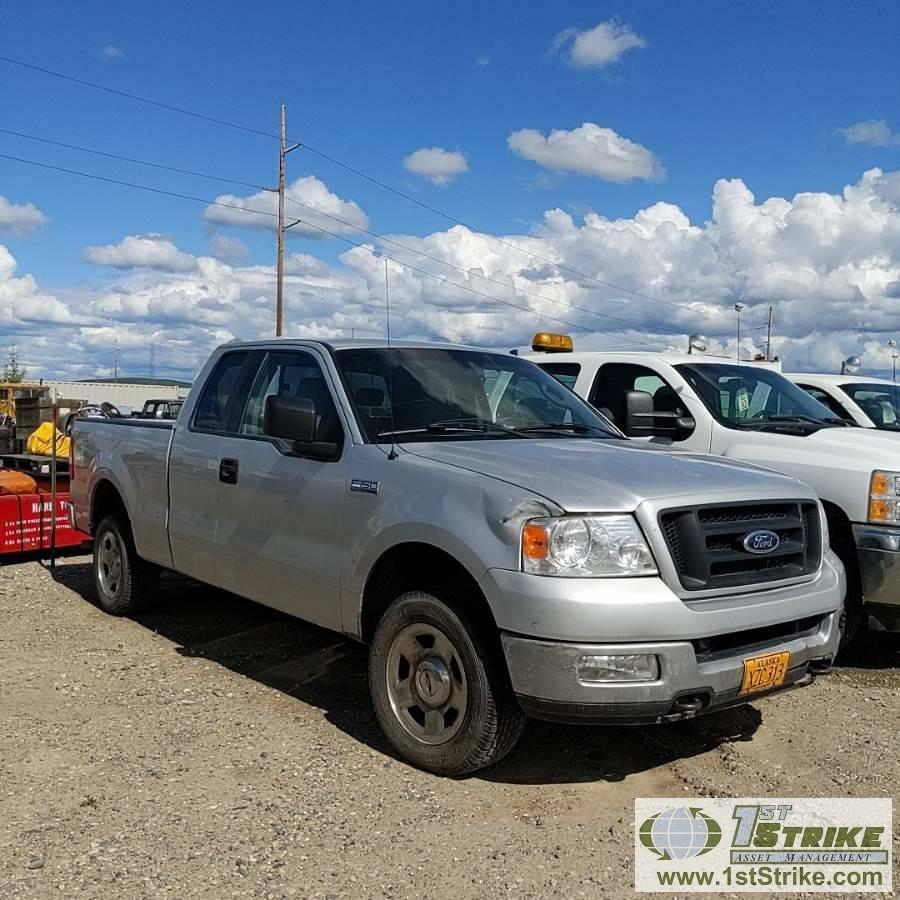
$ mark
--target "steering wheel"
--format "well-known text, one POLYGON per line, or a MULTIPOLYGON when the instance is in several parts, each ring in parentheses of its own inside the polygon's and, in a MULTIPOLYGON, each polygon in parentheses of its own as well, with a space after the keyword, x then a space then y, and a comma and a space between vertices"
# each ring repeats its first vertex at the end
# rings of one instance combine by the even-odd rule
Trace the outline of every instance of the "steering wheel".
POLYGON ((104 402, 100 404, 101 413, 106 417, 115 418, 121 417, 121 413, 115 405, 109 402, 104 402))

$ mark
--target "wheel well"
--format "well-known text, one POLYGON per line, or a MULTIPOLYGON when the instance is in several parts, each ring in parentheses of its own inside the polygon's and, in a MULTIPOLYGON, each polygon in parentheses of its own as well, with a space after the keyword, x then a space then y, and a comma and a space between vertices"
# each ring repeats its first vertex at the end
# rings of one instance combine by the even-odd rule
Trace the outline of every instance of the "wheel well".
POLYGON ((125 522, 128 523, 128 514, 124 503, 116 487, 109 480, 102 480, 95 489, 92 502, 90 523, 92 531, 95 531, 101 520, 107 515, 113 513, 121 514, 125 522))
POLYGON ((829 530, 831 547, 841 560, 847 573, 849 585, 851 590, 855 587, 861 590, 861 580, 855 542, 851 522, 845 512, 837 505, 824 499, 823 503, 829 530))
POLYGON ((368 644, 384 611, 399 595, 409 590, 424 590, 441 594, 441 599, 465 613, 480 627, 496 629, 496 624, 487 601, 476 580, 460 562, 448 553, 432 545, 418 542, 409 542, 390 548, 380 557, 368 577, 364 591, 361 618, 361 639, 368 644))

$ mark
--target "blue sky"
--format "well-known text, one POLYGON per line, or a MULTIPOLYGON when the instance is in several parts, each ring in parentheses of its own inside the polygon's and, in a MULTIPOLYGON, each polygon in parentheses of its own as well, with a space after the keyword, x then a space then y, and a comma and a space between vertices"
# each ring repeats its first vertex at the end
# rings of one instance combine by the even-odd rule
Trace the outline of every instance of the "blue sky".
MULTIPOLYGON (((898 167, 900 144, 848 143, 837 130, 870 119, 900 130, 896 87, 900 68, 893 35, 900 33, 900 7, 895 3, 829 4, 805 2, 471 3, 218 4, 194 3, 4 3, 0 54, 264 130, 276 130, 279 102, 288 106, 289 134, 489 232, 527 235, 557 206, 579 219, 590 209, 607 218, 628 217, 661 201, 677 206, 698 226, 710 218, 712 188, 718 179, 740 179, 760 200, 808 191, 836 194, 875 165, 888 172, 898 167), (519 129, 575 129, 589 121, 648 149, 665 169, 665 179, 622 182, 551 171, 510 151, 506 138, 519 129), (628 29, 643 42, 605 67, 577 68, 563 51, 549 52, 555 37, 565 29, 589 30, 604 21, 628 29), (404 171, 402 159, 419 147, 463 152, 469 169, 443 188, 404 171)), ((275 181, 275 142, 159 110, 0 62, 0 127, 263 184, 275 181)), ((187 254, 209 254, 209 238, 220 231, 203 222, 203 206, 106 186, 0 159, 0 193, 14 204, 33 203, 48 220, 35 234, 0 236, 18 263, 18 274, 32 273, 43 290, 57 294, 94 288, 108 281, 111 273, 83 260, 85 246, 117 243, 127 235, 162 233, 187 254)), ((301 150, 289 157, 289 179, 314 173, 332 192, 359 205, 376 231, 427 237, 449 223, 301 150)), ((235 189, 0 135, 0 152, 210 198, 235 189)), ((345 244, 293 237, 289 247, 336 266, 345 244)), ((250 262, 270 263, 274 244, 271 232, 232 230, 251 250, 250 262)), ((636 271, 629 287, 646 291, 636 271)))

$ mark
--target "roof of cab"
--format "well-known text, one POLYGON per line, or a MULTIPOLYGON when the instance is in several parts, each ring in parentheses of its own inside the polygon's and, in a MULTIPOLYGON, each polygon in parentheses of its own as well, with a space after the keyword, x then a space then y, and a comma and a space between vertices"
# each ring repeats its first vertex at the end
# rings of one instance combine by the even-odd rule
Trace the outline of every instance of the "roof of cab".
POLYGON ((398 340, 391 339, 390 343, 385 339, 359 339, 341 338, 331 339, 279 337, 251 340, 237 340, 229 342, 226 346, 230 348, 239 347, 270 347, 275 344, 288 346, 307 347, 312 345, 325 347, 335 351, 350 349, 450 349, 502 353, 504 352, 466 345, 441 342, 398 340))
POLYGON ((889 380, 865 375, 858 373, 854 375, 817 374, 811 373, 785 373, 785 377, 793 381, 801 381, 812 384, 821 383, 837 385, 848 384, 858 384, 862 383, 893 386, 893 382, 889 380))
MULTIPOLYGON (((674 351, 635 350, 631 351, 576 351, 570 352, 532 352, 519 354, 524 358, 534 361, 560 363, 568 362, 582 364, 595 361, 600 357, 626 362, 641 361, 650 358, 662 361, 673 366, 686 363, 699 364, 706 363, 711 364, 738 365, 737 360, 729 357, 720 357, 702 353, 690 354, 674 351)), ((756 361, 741 360, 741 365, 759 365, 756 361)))

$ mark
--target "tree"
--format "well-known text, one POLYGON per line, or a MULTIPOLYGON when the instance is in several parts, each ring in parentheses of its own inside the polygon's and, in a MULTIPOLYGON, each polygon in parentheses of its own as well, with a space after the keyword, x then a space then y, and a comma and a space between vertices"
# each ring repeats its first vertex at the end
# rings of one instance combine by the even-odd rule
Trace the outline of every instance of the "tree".
POLYGON ((12 345, 9 349, 7 362, 4 367, 1 380, 10 383, 20 383, 25 380, 26 370, 19 365, 16 345, 12 345))

